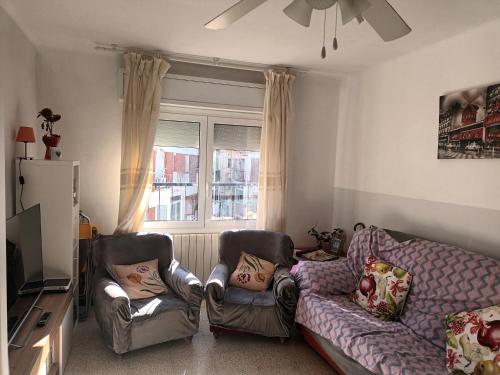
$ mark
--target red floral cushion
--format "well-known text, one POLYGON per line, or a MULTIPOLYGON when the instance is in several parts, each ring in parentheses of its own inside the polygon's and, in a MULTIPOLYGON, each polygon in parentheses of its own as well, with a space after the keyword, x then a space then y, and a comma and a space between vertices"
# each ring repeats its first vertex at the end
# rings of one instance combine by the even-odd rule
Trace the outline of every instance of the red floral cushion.
POLYGON ((411 283, 412 275, 408 272, 398 267, 392 265, 373 256, 369 256, 366 260, 362 274, 358 282, 358 286, 352 295, 352 300, 373 315, 383 320, 397 320, 402 312, 411 283))
POLYGON ((500 374, 500 305, 482 309, 451 314, 447 315, 447 368, 452 374, 496 375, 500 374))

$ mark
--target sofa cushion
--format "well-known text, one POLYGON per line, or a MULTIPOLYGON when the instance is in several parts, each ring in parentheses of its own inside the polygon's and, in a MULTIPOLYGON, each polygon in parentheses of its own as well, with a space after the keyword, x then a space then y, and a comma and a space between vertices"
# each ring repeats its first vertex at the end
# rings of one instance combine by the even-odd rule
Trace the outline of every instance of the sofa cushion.
POLYGON ((404 375, 422 375, 447 374, 445 359, 445 351, 432 344, 401 323, 392 321, 383 321, 375 317, 351 301, 349 296, 341 295, 325 297, 311 293, 301 293, 296 312, 296 321, 327 340, 332 344, 342 349, 345 354, 358 362, 364 367, 377 374, 401 374, 404 368, 404 375))
POLYGON ((358 283, 358 286, 352 295, 352 300, 373 315, 383 320, 397 320, 403 310, 405 301, 410 288, 412 275, 406 271, 381 260, 373 256, 368 256, 361 276, 358 283))
POLYGON ((482 373, 500 374, 500 305, 472 311, 465 311, 447 316, 447 366, 450 371, 462 371, 466 374, 478 373, 482 373), (491 368, 491 371, 484 372, 484 368, 491 368))
POLYGON ((361 273, 367 255, 373 255, 413 273, 412 285, 400 321, 425 338, 444 349, 446 344, 445 321, 446 315, 457 311, 472 310, 500 304, 500 261, 480 254, 467 251, 454 246, 417 238, 399 242, 382 229, 372 227, 355 233, 348 251, 349 266, 356 275, 361 273))

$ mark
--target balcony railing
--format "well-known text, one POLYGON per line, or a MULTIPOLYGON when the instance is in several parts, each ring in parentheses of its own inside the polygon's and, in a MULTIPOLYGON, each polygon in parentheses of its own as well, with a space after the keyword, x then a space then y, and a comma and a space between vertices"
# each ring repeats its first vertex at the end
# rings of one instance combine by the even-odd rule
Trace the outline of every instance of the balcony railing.
MULTIPOLYGON (((193 221, 197 220, 198 214, 198 183, 166 182, 153 182, 153 192, 150 198, 150 204, 154 202, 154 206, 149 206, 150 209, 154 207, 155 211, 154 219, 149 215, 146 220, 155 221, 193 221), (196 188, 189 191, 187 190, 190 188, 196 188), (186 204, 190 201, 190 207, 186 204), (157 193, 157 197, 153 196, 157 193)), ((258 187, 258 183, 236 182, 216 182, 212 184, 212 218, 216 220, 248 220, 255 219, 257 207, 258 187)))

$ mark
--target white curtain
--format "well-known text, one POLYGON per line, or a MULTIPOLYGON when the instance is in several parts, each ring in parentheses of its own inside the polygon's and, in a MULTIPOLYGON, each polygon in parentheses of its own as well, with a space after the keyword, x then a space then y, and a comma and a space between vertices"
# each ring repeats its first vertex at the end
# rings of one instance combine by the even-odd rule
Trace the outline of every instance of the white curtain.
POLYGON ((260 149, 259 192, 257 214, 257 229, 261 229, 285 232, 286 218, 286 152, 287 126, 291 116, 292 108, 292 89, 295 76, 286 71, 269 70, 265 73, 266 81, 266 87, 260 149))
POLYGON ((152 181, 151 159, 158 119, 161 95, 161 81, 170 67, 167 61, 161 58, 146 56, 135 53, 124 54, 125 72, 122 130, 121 176, 118 223, 115 233, 139 231, 142 226, 152 181))

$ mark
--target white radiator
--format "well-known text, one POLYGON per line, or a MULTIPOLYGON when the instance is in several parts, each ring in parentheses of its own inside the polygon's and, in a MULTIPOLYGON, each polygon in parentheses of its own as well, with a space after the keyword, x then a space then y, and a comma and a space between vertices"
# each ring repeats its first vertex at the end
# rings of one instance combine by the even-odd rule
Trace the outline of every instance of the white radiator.
POLYGON ((173 240, 174 250, 174 257, 187 269, 194 274, 201 281, 205 283, 214 267, 219 261, 218 249, 219 245, 219 237, 220 233, 192 233, 190 234, 170 234, 173 240))

